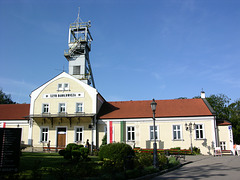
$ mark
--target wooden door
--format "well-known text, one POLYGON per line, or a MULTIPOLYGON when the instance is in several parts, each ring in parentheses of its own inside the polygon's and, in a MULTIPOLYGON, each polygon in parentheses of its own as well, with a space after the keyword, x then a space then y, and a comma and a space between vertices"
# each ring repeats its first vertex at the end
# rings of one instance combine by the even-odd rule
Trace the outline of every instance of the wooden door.
POLYGON ((65 147, 66 143, 66 134, 58 134, 58 147, 65 147))

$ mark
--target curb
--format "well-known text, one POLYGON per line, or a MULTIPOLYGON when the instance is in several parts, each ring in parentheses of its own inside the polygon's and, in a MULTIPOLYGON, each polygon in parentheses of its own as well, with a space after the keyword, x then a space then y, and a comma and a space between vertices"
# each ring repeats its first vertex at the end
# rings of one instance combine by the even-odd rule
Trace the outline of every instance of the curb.
POLYGON ((177 169, 185 165, 192 163, 194 161, 188 161, 190 162, 186 162, 182 164, 180 164, 174 167, 167 169, 161 171, 156 173, 147 175, 133 179, 130 180, 147 180, 151 179, 155 177, 163 174, 177 169))

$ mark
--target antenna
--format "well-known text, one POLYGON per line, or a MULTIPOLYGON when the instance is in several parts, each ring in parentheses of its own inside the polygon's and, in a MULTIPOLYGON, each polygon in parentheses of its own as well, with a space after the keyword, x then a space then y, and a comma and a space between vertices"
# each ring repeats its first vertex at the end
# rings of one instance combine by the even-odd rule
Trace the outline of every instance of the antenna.
POLYGON ((80 17, 80 7, 78 7, 78 14, 77 18, 75 22, 78 23, 83 22, 81 18, 80 17))

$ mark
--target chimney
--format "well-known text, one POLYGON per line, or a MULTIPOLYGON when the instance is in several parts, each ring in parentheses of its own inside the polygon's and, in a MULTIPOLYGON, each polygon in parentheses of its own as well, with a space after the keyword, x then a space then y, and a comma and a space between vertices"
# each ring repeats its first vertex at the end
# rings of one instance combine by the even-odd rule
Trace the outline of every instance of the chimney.
POLYGON ((205 98, 205 93, 202 89, 201 94, 201 98, 205 98))

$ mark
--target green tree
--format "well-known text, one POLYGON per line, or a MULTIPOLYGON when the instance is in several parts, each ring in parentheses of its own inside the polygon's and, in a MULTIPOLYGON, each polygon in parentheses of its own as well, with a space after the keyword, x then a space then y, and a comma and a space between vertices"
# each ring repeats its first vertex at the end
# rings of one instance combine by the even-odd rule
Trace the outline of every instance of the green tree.
POLYGON ((229 111, 228 106, 231 99, 227 96, 223 94, 219 94, 217 95, 211 95, 211 96, 206 98, 209 103, 212 107, 216 113, 216 118, 218 119, 229 120, 229 111))
POLYGON ((232 124, 232 128, 233 132, 234 143, 239 144, 240 144, 240 137, 239 139, 240 135, 240 99, 236 101, 235 102, 230 104, 228 107, 229 113, 229 117, 232 124))
POLYGON ((0 104, 16 104, 16 102, 12 101, 11 96, 10 94, 5 94, 2 90, 1 88, 0 90, 0 104))

